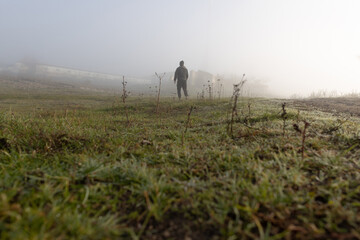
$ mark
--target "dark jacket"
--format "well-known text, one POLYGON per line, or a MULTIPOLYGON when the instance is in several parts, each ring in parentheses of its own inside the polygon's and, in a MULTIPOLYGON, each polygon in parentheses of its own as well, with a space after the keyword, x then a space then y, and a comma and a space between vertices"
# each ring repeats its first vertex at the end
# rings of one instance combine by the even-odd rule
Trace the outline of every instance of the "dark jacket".
POLYGON ((179 66, 176 70, 175 72, 174 81, 178 80, 181 81, 186 81, 188 78, 188 72, 187 68, 183 66, 179 66))

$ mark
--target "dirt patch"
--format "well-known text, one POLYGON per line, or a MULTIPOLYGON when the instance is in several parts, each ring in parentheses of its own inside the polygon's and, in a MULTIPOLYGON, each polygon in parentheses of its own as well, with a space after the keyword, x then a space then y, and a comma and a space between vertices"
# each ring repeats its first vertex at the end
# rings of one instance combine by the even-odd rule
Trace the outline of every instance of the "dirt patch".
POLYGON ((317 99, 295 100, 293 101, 295 107, 299 109, 308 110, 317 110, 334 113, 343 113, 351 115, 360 117, 360 98, 317 98, 317 99))
POLYGON ((0 138, 0 150, 9 150, 10 148, 10 144, 9 144, 7 139, 5 138, 0 138))

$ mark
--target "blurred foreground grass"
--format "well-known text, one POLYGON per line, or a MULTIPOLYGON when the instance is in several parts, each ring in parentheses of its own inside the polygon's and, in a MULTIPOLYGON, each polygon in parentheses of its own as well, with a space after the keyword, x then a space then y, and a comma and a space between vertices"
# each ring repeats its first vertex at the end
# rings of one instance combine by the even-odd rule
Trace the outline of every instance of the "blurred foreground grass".
POLYGON ((226 131, 230 111, 229 100, 200 100, 176 101, 163 98, 160 103, 160 112, 155 114, 156 103, 154 99, 142 98, 130 98, 127 104, 131 123, 126 122, 123 106, 110 97, 103 95, 29 95, 21 96, 1 96, 0 104, 0 239, 360 239, 360 121, 357 117, 341 122, 345 117, 335 117, 325 113, 287 108, 286 128, 284 137, 280 101, 261 99, 240 99, 237 118, 232 138, 226 131), (301 135, 293 130, 293 123, 303 129, 303 120, 310 122, 305 143, 304 160, 301 155, 301 135), (187 132, 184 133, 190 106, 195 106, 187 132))

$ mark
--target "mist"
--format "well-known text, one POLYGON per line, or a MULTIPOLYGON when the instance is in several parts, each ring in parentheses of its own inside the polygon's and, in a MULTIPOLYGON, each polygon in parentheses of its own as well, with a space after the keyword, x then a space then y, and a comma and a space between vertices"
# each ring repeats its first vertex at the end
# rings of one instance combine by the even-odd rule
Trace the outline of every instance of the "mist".
MULTIPOLYGON (((4 69, 24 59, 29 59, 40 64, 56 66, 127 77, 130 84, 135 82, 149 89, 148 85, 155 84, 154 72, 167 72, 165 82, 168 86, 170 94, 175 91, 172 80, 172 73, 178 65, 180 60, 184 60, 189 71, 209 73, 208 78, 221 79, 229 90, 244 72, 248 80, 248 95, 288 97, 295 94, 305 96, 320 90, 333 91, 343 93, 360 91, 360 28, 359 1, 325 1, 249 0, 245 1, 229 0, 168 1, 164 0, 144 1, 137 0, 129 1, 84 1, 6 0, 0 2, 0 69, 4 69)), ((206 81, 199 78, 189 78, 195 88, 189 89, 193 96, 197 95, 206 81)), ((107 84, 99 80, 96 84, 100 86, 107 84)))

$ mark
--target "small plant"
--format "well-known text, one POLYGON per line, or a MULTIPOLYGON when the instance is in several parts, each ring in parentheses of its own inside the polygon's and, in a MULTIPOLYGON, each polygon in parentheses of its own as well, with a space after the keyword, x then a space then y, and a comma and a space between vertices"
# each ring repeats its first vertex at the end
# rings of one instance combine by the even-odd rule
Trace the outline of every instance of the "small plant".
POLYGON ((295 123, 294 125, 293 123, 293 127, 296 132, 300 133, 302 137, 302 142, 301 151, 302 161, 304 158, 305 147, 306 137, 306 131, 307 129, 310 125, 310 123, 305 120, 303 120, 304 126, 302 131, 299 126, 299 125, 295 123))
POLYGON ((305 120, 304 121, 304 126, 302 134, 302 147, 301 151, 302 155, 302 159, 304 159, 305 143, 306 135, 306 131, 307 129, 310 125, 310 123, 305 120))
POLYGON ((130 123, 128 111, 126 103, 126 100, 130 93, 126 89, 127 81, 126 83, 125 78, 123 75, 122 86, 122 94, 121 98, 124 106, 124 109, 128 125, 130 123))
MULTIPOLYGON (((251 119, 251 110, 252 102, 250 98, 248 100, 247 106, 248 110, 248 114, 249 115, 245 116, 244 123, 247 124, 248 124, 250 119, 251 119)), ((250 120, 250 125, 252 125, 251 122, 250 120)))
POLYGON ((162 73, 164 74, 160 75, 155 72, 155 74, 159 80, 159 84, 157 94, 157 100, 156 109, 156 113, 158 113, 159 109, 160 93, 161 89, 161 85, 162 79, 165 75, 167 73, 162 73))
POLYGON ((187 115, 187 120, 185 125, 185 129, 182 135, 182 143, 184 142, 184 138, 189 126, 190 126, 190 118, 192 111, 196 108, 193 106, 191 106, 187 115))
POLYGON ((281 117, 283 121, 283 137, 285 137, 286 121, 288 117, 287 118, 287 113, 285 107, 286 107, 286 103, 284 103, 286 102, 282 103, 282 110, 281 117))
POLYGON ((212 100, 213 96, 213 92, 212 94, 213 89, 213 85, 211 80, 208 80, 208 89, 207 87, 209 95, 209 100, 212 100))
POLYGON ((228 132, 230 136, 233 136, 233 126, 235 118, 236 115, 237 117, 237 105, 238 99, 241 93, 241 91, 246 81, 245 78, 244 80, 245 75, 244 73, 243 76, 241 80, 238 84, 234 84, 233 87, 233 93, 231 99, 232 104, 231 113, 231 119, 228 123, 228 132))
POLYGON ((202 90, 200 97, 201 99, 205 99, 205 95, 206 87, 204 84, 202 90))

